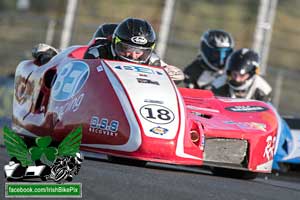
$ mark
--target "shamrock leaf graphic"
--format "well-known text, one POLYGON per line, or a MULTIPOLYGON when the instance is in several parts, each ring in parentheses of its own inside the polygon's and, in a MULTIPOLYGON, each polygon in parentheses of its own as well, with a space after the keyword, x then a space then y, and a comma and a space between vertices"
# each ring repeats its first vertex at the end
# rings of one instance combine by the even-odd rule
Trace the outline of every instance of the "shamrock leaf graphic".
POLYGON ((43 137, 37 137, 35 141, 37 145, 37 147, 31 147, 29 150, 31 157, 33 161, 40 160, 44 163, 45 165, 45 157, 48 161, 52 162, 55 160, 58 153, 58 152, 57 148, 53 147, 48 147, 50 144, 52 140, 50 136, 47 136, 43 137), (41 160, 41 157, 43 157, 44 159, 41 160))

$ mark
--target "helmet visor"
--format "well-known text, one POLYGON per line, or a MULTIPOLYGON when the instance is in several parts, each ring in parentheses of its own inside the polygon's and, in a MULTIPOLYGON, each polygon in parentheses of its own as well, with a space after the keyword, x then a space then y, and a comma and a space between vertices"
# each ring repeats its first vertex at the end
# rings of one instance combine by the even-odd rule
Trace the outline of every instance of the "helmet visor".
POLYGON ((206 58, 210 64, 217 68, 222 69, 224 66, 227 58, 233 50, 231 49, 233 48, 227 48, 229 47, 223 48, 213 48, 207 47, 209 48, 204 48, 202 49, 204 54, 206 57, 206 58))
POLYGON ((233 86, 240 86, 244 84, 245 84, 246 81, 252 77, 254 76, 251 73, 247 72, 243 69, 239 71, 235 70, 233 71, 229 71, 228 75, 230 82, 233 86))
POLYGON ((115 44, 115 51, 116 55, 123 59, 127 61, 138 63, 146 63, 151 55, 153 48, 151 47, 146 47, 136 46, 125 43, 121 41, 120 41, 116 43, 115 44))

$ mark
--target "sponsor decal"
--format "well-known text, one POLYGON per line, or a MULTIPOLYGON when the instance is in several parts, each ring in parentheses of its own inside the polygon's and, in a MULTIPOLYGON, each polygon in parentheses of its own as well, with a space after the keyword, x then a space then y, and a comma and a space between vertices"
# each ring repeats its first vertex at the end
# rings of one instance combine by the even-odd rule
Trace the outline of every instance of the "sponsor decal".
POLYGON ((143 36, 135 36, 131 38, 131 41, 136 44, 142 45, 147 43, 148 42, 146 38, 143 36))
POLYGON ((201 133, 201 139, 200 150, 204 150, 205 142, 205 137, 204 133, 201 133))
POLYGON ((233 106, 229 107, 224 108, 229 111, 236 112, 262 112, 268 110, 268 108, 267 107, 259 106, 233 106))
POLYGON ((162 73, 158 71, 156 71, 152 69, 140 66, 130 65, 120 65, 113 67, 118 70, 122 70, 131 71, 137 73, 139 73, 139 75, 143 74, 147 74, 162 75, 162 73))
POLYGON ((147 104, 149 105, 144 105, 144 106, 140 108, 140 113, 144 119, 152 123, 159 124, 167 124, 171 123, 174 119, 175 117, 173 113, 169 108, 159 105, 151 104, 147 104))
POLYGON ((97 70, 97 72, 102 72, 104 70, 102 66, 100 65, 96 68, 97 70))
POLYGON ((83 92, 82 94, 81 94, 65 104, 61 106, 56 106, 55 109, 57 112, 60 119, 62 115, 66 112, 73 111, 71 112, 76 112, 79 108, 85 95, 83 92))
POLYGON ((117 130, 118 132, 119 122, 120 121, 115 120, 111 120, 110 122, 107 118, 103 118, 99 119, 100 118, 96 116, 92 116, 90 123, 89 132, 106 135, 109 136, 116 136, 118 135, 117 130))
POLYGON ((254 122, 240 122, 228 121, 224 121, 225 124, 232 124, 236 125, 240 128, 245 129, 251 129, 260 130, 266 132, 266 124, 254 122))
POLYGON ((276 136, 272 137, 273 136, 268 136, 266 140, 266 144, 267 142, 264 152, 263 157, 266 157, 268 161, 272 159, 273 159, 275 146, 276 138, 276 136))
POLYGON ((57 77, 54 84, 52 88, 52 97, 54 100, 61 101, 65 101, 71 98, 79 92, 80 90, 84 85, 89 76, 90 70, 89 72, 89 67, 86 63, 79 61, 75 61, 69 63, 63 67, 58 71, 57 77))
POLYGON ((249 122, 249 126, 256 129, 266 132, 266 124, 253 122, 249 122))
POLYGON ((67 181, 71 181, 79 172, 83 158, 79 151, 79 147, 81 143, 82 135, 82 127, 80 126, 69 133, 57 147, 51 146, 52 139, 50 136, 38 137, 35 140, 35 146, 28 148, 26 144, 22 138, 7 127, 3 127, 4 137, 4 141, 8 154, 11 159, 9 163, 4 166, 5 175, 7 179, 20 181, 26 178, 39 178, 44 181, 48 181, 48 180, 61 183, 67 181))
POLYGON ((139 76, 144 77, 148 77, 148 75, 146 74, 139 74, 139 76))
POLYGON ((157 100, 145 99, 144 102, 150 103, 163 104, 164 104, 164 102, 159 100, 157 100))
POLYGON ((152 84, 156 85, 160 85, 158 81, 153 81, 149 79, 141 78, 137 78, 138 83, 152 84))
MULTIPOLYGON (((20 76, 16 76, 15 85, 16 85, 15 90, 15 97, 18 103, 22 104, 23 103, 29 99, 31 99, 33 94, 34 88, 34 86, 33 81, 28 80, 20 76)), ((5 102, 4 99, 11 98, 12 98, 13 95, 9 96, 6 94, 13 93, 13 89, 4 87, 1 87, 0 93, 2 101, 3 102, 5 102)), ((4 105, 3 107, 5 107, 4 105)))
POLYGON ((167 133, 168 131, 168 129, 158 126, 159 127, 155 127, 151 129, 150 128, 150 132, 154 133, 155 134, 163 135, 167 133))

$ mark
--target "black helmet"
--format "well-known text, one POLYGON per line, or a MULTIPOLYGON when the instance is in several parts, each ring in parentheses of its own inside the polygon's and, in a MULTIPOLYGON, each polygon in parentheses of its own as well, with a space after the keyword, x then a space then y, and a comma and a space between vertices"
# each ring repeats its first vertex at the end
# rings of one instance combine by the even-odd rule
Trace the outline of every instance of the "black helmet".
POLYGON ((118 25, 119 24, 113 23, 105 23, 107 24, 103 24, 98 27, 96 31, 93 35, 93 39, 98 38, 106 38, 111 39, 112 36, 115 29, 118 25))
POLYGON ((258 73, 259 65, 259 58, 258 54, 254 51, 250 49, 246 48, 242 48, 232 53, 228 59, 226 63, 226 65, 225 70, 229 80, 229 86, 235 90, 248 90, 248 88, 252 85, 254 74, 258 73), (238 80, 238 77, 240 77, 240 80, 238 80))
POLYGON ((224 68, 226 61, 227 57, 232 53, 234 46, 234 42, 232 36, 228 33, 222 30, 208 30, 202 35, 200 43, 200 53, 205 63, 212 69, 216 71, 222 70, 224 68))
POLYGON ((154 49, 156 40, 156 36, 154 31, 151 25, 146 21, 141 19, 131 18, 127 18, 120 23, 115 30, 113 35, 112 42, 112 51, 114 55, 119 57, 120 59, 132 62, 139 63, 147 63, 154 49), (134 57, 131 55, 127 55, 128 52, 140 54, 138 58, 134 57))

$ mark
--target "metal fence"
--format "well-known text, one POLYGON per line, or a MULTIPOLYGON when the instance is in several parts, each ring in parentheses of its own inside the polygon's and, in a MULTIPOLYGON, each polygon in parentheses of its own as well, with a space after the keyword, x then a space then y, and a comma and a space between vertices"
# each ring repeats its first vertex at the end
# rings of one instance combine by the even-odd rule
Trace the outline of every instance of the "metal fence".
MULTIPOLYGON (((165 57, 166 62, 183 68, 191 62, 198 53, 200 36, 205 30, 214 28, 223 29, 231 33, 235 37, 236 48, 247 47, 252 47, 253 39, 260 0, 176 0, 173 12, 165 57)), ((40 42, 51 41, 53 46, 59 47, 67 1, 57 0, 30 0, 30 8, 23 10, 16 9, 16 1, 0 0, 0 37, 1 41, 0 52, 1 65, 0 74, 11 74, 20 60, 31 58, 31 47, 40 42), (50 28, 54 31, 50 39, 49 34, 50 28)), ((298 55, 300 51, 300 29, 298 25, 300 21, 300 1, 294 0, 278 1, 277 10, 274 25, 267 72, 266 77, 274 89, 274 100, 281 113, 287 115, 300 115, 300 107, 297 103, 300 99, 300 88, 298 87, 300 74, 300 59, 298 55)), ((118 22, 127 17, 134 17, 143 18, 151 22, 158 34, 159 32, 163 8, 165 4, 165 0, 113 0, 109 1, 89 0, 79 0, 70 44, 87 44, 97 27, 101 24, 107 22, 118 22)))

